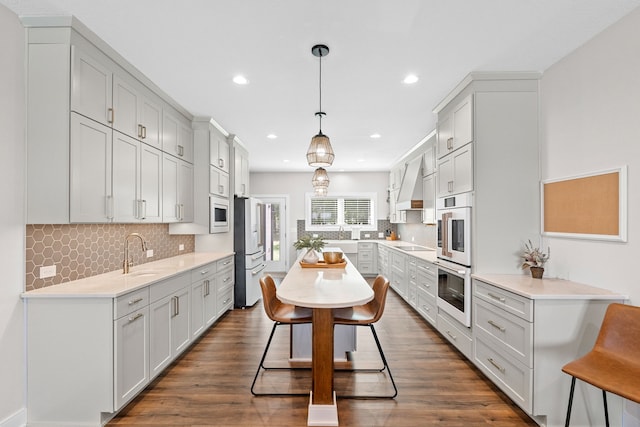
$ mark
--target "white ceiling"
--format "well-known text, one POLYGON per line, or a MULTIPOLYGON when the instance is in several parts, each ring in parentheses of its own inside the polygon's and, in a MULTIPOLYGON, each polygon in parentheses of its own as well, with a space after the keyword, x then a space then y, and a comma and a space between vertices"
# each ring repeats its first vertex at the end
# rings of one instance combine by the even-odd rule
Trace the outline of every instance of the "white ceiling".
POLYGON ((195 116, 211 116, 227 131, 236 135, 250 151, 251 171, 285 170, 310 171, 305 155, 310 139, 318 130, 318 59, 311 54, 311 47, 319 42, 328 45, 331 53, 323 60, 323 132, 330 136, 337 157, 330 170, 365 171, 388 170, 391 165, 435 128, 434 106, 471 71, 542 71, 639 5, 639 0, 238 0, 0 0, 19 15, 74 15, 195 116), (251 82, 244 87, 231 83, 234 75, 243 74, 251 82), (407 73, 414 73, 421 79, 413 86, 401 83, 407 73), (380 133, 381 139, 370 139, 372 133, 380 133), (266 139, 271 132, 279 137, 274 140, 266 139))

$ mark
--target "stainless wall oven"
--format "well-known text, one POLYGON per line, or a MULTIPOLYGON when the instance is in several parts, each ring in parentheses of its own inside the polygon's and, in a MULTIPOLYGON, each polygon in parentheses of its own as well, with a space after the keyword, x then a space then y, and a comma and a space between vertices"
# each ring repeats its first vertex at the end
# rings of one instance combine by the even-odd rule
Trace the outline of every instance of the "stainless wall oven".
POLYGON ((471 266, 471 217, 472 193, 465 193, 438 199, 436 203, 437 211, 437 256, 442 259, 454 262, 468 267, 471 266))
POLYGON ((438 260, 438 275, 437 304, 438 308, 444 311, 469 328, 471 325, 471 268, 452 263, 442 260, 438 260))

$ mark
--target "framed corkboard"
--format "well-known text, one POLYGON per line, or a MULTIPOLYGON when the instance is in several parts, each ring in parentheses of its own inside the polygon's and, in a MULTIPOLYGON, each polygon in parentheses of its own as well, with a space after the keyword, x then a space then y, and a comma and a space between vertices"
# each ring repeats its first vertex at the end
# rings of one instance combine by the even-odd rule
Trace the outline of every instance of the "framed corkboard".
POLYGON ((542 181, 542 235, 553 236, 627 242, 627 181, 626 166, 620 168, 584 175, 546 181, 542 181))

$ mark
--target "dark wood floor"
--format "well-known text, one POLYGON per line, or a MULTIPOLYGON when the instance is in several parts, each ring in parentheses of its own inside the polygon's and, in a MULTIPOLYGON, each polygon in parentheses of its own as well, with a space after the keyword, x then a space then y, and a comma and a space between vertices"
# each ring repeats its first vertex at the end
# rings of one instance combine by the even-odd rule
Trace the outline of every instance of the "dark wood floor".
MULTIPOLYGON (((388 296, 386 310, 376 329, 400 392, 396 399, 341 399, 340 395, 359 393, 384 393, 390 390, 387 376, 383 373, 335 373, 340 426, 479 426, 483 425, 512 427, 537 425, 530 419, 407 305, 392 290, 388 296)), ((272 325, 259 303, 253 308, 229 312, 208 331, 115 418, 108 426, 306 426, 308 397, 253 397, 249 389, 272 325)), ((306 371, 270 371, 260 376, 259 390, 308 391, 310 387, 310 373, 306 371)), ((362 327, 358 329, 358 350, 354 357, 361 368, 374 364, 377 354, 370 330, 362 327)), ((288 328, 283 326, 278 328, 268 360, 275 364, 284 362, 288 355, 288 328)))

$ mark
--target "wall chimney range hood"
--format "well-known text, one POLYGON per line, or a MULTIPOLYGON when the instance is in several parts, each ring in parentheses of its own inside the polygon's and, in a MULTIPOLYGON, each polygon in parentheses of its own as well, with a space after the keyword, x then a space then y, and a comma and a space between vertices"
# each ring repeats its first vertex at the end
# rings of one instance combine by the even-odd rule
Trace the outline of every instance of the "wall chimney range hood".
POLYGON ((399 210, 421 210, 423 207, 423 193, 421 172, 422 166, 422 156, 420 156, 408 163, 405 169, 400 189, 398 193, 396 208, 399 210))

